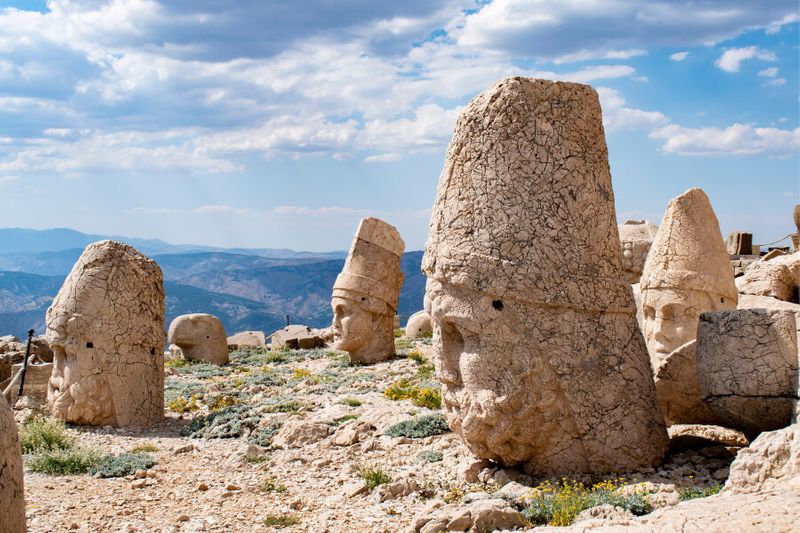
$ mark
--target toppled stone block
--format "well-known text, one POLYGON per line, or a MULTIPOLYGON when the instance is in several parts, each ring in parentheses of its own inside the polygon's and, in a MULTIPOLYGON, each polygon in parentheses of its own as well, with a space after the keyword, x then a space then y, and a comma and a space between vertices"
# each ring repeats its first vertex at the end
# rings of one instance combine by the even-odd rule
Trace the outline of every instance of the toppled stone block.
POLYGON ((750 233, 738 231, 731 232, 726 241, 726 250, 729 255, 752 255, 752 234, 750 233))
POLYGON ((229 356, 226 335, 222 323, 216 316, 202 313, 195 313, 177 316, 170 325, 168 337, 170 345, 174 345, 181 349, 183 357, 189 360, 200 361, 220 365, 228 364, 229 356))
POLYGON ((325 342, 321 334, 316 330, 304 325, 289 325, 271 334, 271 349, 278 349, 284 348, 295 349, 309 349, 323 347, 325 346, 325 342))
POLYGON ((744 447, 748 445, 749 441, 745 435, 739 431, 715 425, 691 424, 677 424, 669 427, 668 430, 671 442, 671 449, 678 450, 700 447, 718 445, 737 447, 744 447))
POLYGON ((736 280, 737 289, 743 294, 772 297, 787 302, 800 303, 799 289, 800 285, 800 251, 792 254, 783 255, 767 260, 762 260, 754 263, 748 268, 744 275, 736 280))
POLYGON ((718 418, 707 404, 702 400, 699 385, 696 348, 698 340, 694 339, 675 350, 660 361, 654 370, 654 375, 657 397, 667 425, 680 424, 714 424, 718 422, 718 418))
POLYGON ((261 331, 246 331, 237 333, 227 338, 227 344, 230 349, 249 348, 266 349, 266 343, 265 334, 261 331))

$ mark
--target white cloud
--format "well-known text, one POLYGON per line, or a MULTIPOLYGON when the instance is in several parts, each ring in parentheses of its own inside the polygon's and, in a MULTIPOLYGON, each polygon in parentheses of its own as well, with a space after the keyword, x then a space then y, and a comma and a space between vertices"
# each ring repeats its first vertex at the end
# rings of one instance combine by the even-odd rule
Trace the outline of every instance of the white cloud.
POLYGON ((765 77, 774 77, 778 75, 779 69, 776 67, 769 67, 771 68, 764 69, 758 72, 758 76, 765 77))
POLYGON ((394 152, 389 152, 391 153, 386 153, 368 156, 363 160, 368 163, 391 162, 399 161, 402 157, 400 153, 394 152))
POLYGON ((756 59, 764 61, 775 61, 776 57, 773 52, 761 49, 756 46, 741 48, 734 48, 726 50, 722 55, 714 64, 723 71, 735 73, 739 72, 741 64, 744 60, 756 59))
POLYGON ((643 130, 648 131, 655 127, 663 125, 669 122, 665 115, 657 111, 646 111, 625 106, 626 102, 616 89, 605 87, 598 87, 597 91, 600 99, 603 115, 604 126, 607 132, 612 132, 624 130, 643 130))
POLYGON ((765 82, 764 85, 769 86, 778 87, 782 86, 786 84, 786 80, 783 78, 775 78, 765 82))
POLYGON ((689 53, 690 52, 684 51, 680 51, 682 52, 677 52, 670 55, 670 60, 678 62, 680 62, 684 60, 688 57, 689 53))
POLYGON ((664 140, 663 150, 668 153, 696 156, 735 155, 765 155, 777 157, 788 157, 800 151, 800 128, 793 130, 784 130, 773 128, 761 128, 738 123, 724 128, 713 127, 697 128, 688 128, 673 124, 651 131, 650 138, 664 140))

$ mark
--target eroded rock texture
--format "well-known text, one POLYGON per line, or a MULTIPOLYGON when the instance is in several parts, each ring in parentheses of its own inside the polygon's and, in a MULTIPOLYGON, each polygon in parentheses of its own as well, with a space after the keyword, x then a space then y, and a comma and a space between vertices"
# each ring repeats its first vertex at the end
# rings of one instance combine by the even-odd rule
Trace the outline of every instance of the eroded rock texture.
POLYGON ((403 275, 400 268, 400 261, 404 248, 404 243, 397 229, 384 221, 374 218, 366 218, 361 221, 342 271, 336 279, 332 295, 334 346, 338 349, 349 352, 351 360, 366 363, 384 361, 394 357, 394 339, 395 317, 403 275))
POLYGON ((309 349, 321 347, 325 345, 323 335, 320 331, 304 325, 289 325, 274 332, 271 337, 271 349, 278 349, 287 348, 294 349, 309 349))
POLYGON ((800 285, 800 251, 791 254, 774 257, 768 260, 763 259, 752 264, 744 275, 737 279, 736 285, 742 294, 758 296, 766 296, 793 303, 800 303, 799 289, 800 285))
POLYGON ((229 358, 226 333, 220 320, 215 316, 208 314, 196 313, 177 316, 170 325, 168 337, 170 345, 175 345, 179 348, 186 359, 206 362, 221 365, 228 364, 229 358))
POLYGON ((738 292, 734 283, 733 272, 716 217, 706 194, 698 188, 693 188, 670 201, 647 258, 640 286, 642 297, 644 334, 654 369, 672 351, 696 338, 699 315, 705 311, 736 308, 738 292))
POLYGON ((15 420, 12 412, 4 397, 0 394, 0 530, 4 533, 24 533, 26 528, 23 465, 19 439, 15 420))
POLYGON ((622 249, 622 267, 626 281, 631 284, 639 283, 649 251, 658 229, 657 225, 645 220, 629 220, 618 226, 619 233, 622 249))
POLYGON ((697 354, 696 355, 697 340, 694 339, 670 353, 658 363, 654 370, 654 374, 657 397, 667 425, 680 424, 717 424, 719 419, 701 397, 698 375, 697 354))
POLYGON ((791 423, 798 398, 798 365, 797 330, 794 313, 785 310, 741 309, 701 314, 698 332, 697 354, 698 374, 701 396, 725 425, 739 429, 750 435, 785 427, 791 423))
POLYGON ((427 280, 426 309, 434 321, 435 365, 443 390, 443 408, 451 428, 462 436, 475 455, 509 465, 520 464, 535 473, 612 472, 655 464, 667 449, 667 435, 657 402, 648 357, 636 320, 631 288, 623 279, 609 168, 597 93, 587 85, 508 77, 474 99, 459 118, 440 179, 423 262, 427 280))
POLYGON ((429 314, 423 310, 413 314, 409 319, 406 325, 405 332, 405 337, 412 339, 432 336, 432 320, 429 314))
POLYGON ((102 241, 89 245, 74 266, 47 312, 47 337, 54 352, 54 367, 48 390, 48 399, 52 416, 78 424, 123 426, 152 424, 162 419, 164 402, 163 348, 165 343, 164 318, 164 297, 161 271, 157 264, 129 246, 115 241, 102 241))
POLYGON ((732 464, 729 477, 723 493, 752 493, 780 489, 800 491, 800 424, 796 423, 780 430, 762 433, 748 448, 741 450, 732 464))
POLYGON ((260 331, 247 331, 234 334, 227 339, 228 346, 234 349, 246 348, 265 349, 266 347, 266 338, 264 332, 260 331))

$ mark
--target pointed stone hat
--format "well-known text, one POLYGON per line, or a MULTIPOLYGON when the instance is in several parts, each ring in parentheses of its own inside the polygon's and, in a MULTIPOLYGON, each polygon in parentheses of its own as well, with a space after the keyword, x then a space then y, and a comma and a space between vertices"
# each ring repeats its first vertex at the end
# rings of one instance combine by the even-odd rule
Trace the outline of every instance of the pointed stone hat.
POLYGON ((649 253, 642 276, 641 290, 656 289, 675 289, 694 290, 711 293, 717 297, 729 299, 734 308, 739 298, 730 261, 717 220, 707 195, 700 188, 692 188, 670 201, 649 253))
POLYGON ((403 281, 403 276, 400 266, 400 259, 404 250, 404 242, 395 227, 379 219, 370 217, 363 219, 360 223, 342 271, 334 283, 333 296, 351 298, 355 296, 370 307, 375 307, 373 299, 386 304, 394 311, 397 309, 399 294, 403 281))
POLYGON ((503 79, 471 101, 458 120, 439 181, 422 268, 428 277, 492 294, 497 297, 530 302, 547 307, 566 307, 578 310, 635 312, 631 290, 622 275, 620 243, 599 98, 590 85, 516 77, 503 79))

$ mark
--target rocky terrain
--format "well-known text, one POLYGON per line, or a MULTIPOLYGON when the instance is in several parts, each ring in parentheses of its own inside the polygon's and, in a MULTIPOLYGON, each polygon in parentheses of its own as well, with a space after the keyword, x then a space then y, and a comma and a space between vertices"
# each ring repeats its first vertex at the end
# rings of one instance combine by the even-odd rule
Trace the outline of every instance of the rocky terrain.
MULTIPOLYGON (((333 531, 403 531, 421 527, 437 513, 462 514, 462 523, 483 516, 506 516, 518 521, 549 480, 533 478, 515 470, 497 468, 473 458, 460 439, 440 423, 438 388, 432 373, 430 339, 413 341, 397 339, 399 358, 368 366, 352 366, 345 353, 327 349, 232 352, 230 364, 223 367, 173 360, 167 363, 166 392, 167 415, 162 424, 143 430, 70 426, 66 431, 76 439, 75 445, 105 454, 147 449, 157 463, 153 468, 124 477, 104 479, 87 475, 52 476, 25 471, 25 486, 29 531, 333 531), (424 421, 416 427, 395 426, 408 420, 424 421)), ((695 447, 672 452, 661 468, 630 473, 609 482, 623 493, 641 494, 647 509, 676 505, 678 500, 715 493, 725 481, 735 447, 695 447)), ((32 408, 15 411, 19 424, 35 415, 32 408)), ((590 485, 602 480, 580 479, 590 485)))

